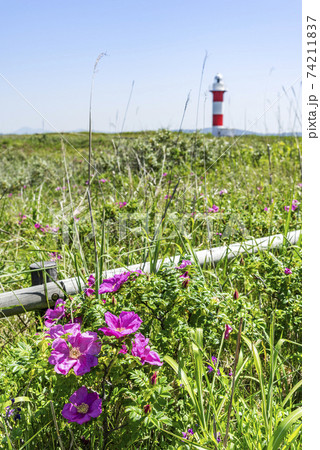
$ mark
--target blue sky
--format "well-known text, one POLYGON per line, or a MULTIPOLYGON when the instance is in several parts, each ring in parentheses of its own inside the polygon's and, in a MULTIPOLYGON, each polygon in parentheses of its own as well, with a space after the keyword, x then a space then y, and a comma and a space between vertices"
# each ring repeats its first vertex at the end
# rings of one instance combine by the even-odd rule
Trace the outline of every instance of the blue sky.
POLYGON ((0 76, 0 133, 12 132, 22 127, 53 129, 43 120, 42 115, 59 131, 87 129, 90 88, 93 66, 98 55, 102 52, 108 53, 100 62, 95 78, 93 98, 93 124, 95 129, 107 132, 120 131, 133 82, 134 86, 124 127, 124 131, 133 131, 164 128, 178 129, 187 97, 191 90, 190 98, 183 125, 185 129, 195 128, 201 72, 205 53, 208 52, 200 94, 198 128, 209 127, 211 122, 212 99, 208 89, 218 71, 222 73, 228 90, 225 99, 225 126, 243 129, 245 124, 254 131, 271 132, 300 130, 299 120, 295 116, 301 113, 301 2, 294 0, 260 2, 254 1, 163 0, 159 1, 129 0, 56 1, 12 0, 0 4, 0 44, 1 54, 0 73, 39 111, 40 115, 0 76))

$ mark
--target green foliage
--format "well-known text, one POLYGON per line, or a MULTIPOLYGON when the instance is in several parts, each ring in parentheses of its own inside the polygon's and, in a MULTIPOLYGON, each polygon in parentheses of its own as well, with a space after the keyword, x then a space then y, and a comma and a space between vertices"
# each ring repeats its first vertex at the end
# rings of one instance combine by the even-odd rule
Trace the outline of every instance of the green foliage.
POLYGON ((98 332, 103 343, 98 365, 82 376, 57 374, 48 360, 51 353, 51 340, 44 336, 42 319, 32 313, 0 320, 0 447, 34 449, 76 448, 87 449, 148 449, 220 448, 226 432, 233 377, 234 388, 227 449, 301 449, 301 271, 301 243, 232 259, 223 258, 215 267, 197 264, 196 251, 301 228, 301 200, 299 142, 289 138, 245 136, 235 142, 230 138, 217 139, 209 135, 185 135, 162 130, 156 133, 111 135, 95 134, 93 138, 93 162, 91 186, 92 209, 99 264, 95 265, 93 233, 87 202, 87 134, 64 135, 70 143, 63 152, 59 135, 0 136, 3 157, 1 166, 0 281, 4 291, 30 286, 30 262, 57 259, 59 279, 75 276, 78 281, 94 274, 97 280, 95 294, 88 297, 83 292, 66 299, 66 315, 61 324, 82 316, 81 330, 98 332), (139 331, 150 340, 151 350, 158 352, 164 364, 160 367, 152 366, 131 355, 131 335, 121 342, 97 331, 105 325, 104 314, 108 311, 118 316, 121 311, 135 311, 143 321, 139 331), (101 415, 85 424, 69 423, 60 414, 71 394, 83 385, 98 393, 103 402, 101 415), (97 291, 105 270, 142 262, 150 263, 150 274, 131 276, 117 292, 99 295, 97 291), (170 262, 157 266, 157 259, 178 257, 195 261, 182 271, 170 262), (243 324, 238 365, 234 367, 237 333, 241 317, 243 324), (267 143, 271 145, 272 179, 270 183, 267 143), (233 327, 229 339, 223 338, 226 324, 233 327), (298 202, 296 210, 285 211, 295 198, 298 202), (128 354, 118 354, 123 342, 128 346, 128 354), (207 211, 214 204, 220 208, 217 213, 207 211), (284 273, 286 266, 292 270, 291 276, 284 273), (188 270, 188 283, 181 275, 188 270), (220 189, 226 189, 228 193, 220 196, 220 189), (151 382, 156 370, 156 383, 151 382))

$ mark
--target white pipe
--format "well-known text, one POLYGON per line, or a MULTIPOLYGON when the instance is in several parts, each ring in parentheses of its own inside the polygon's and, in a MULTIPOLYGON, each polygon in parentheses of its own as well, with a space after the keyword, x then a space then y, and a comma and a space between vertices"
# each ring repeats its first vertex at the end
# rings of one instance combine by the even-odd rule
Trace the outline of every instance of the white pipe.
MULTIPOLYGON (((0 294, 0 318, 39 309, 47 308, 48 303, 46 299, 46 294, 51 304, 55 300, 63 297, 65 292, 69 295, 77 294, 81 290, 85 288, 87 284, 75 277, 56 282, 58 283, 51 282, 44 285, 33 286, 28 288, 0 294)), ((201 266, 208 263, 215 264, 225 257, 229 260, 241 254, 250 254, 274 248, 282 247, 285 237, 281 234, 261 238, 248 240, 243 242, 196 252, 197 259, 201 266)), ((109 278, 117 274, 129 271, 134 271, 139 269, 146 273, 150 273, 150 264, 148 261, 144 266, 142 263, 122 268, 112 269, 103 273, 103 278, 109 278)), ((301 234, 301 229, 287 233, 287 242, 292 245, 296 244, 301 234)), ((166 258, 157 262, 156 269, 158 271, 162 264, 172 263, 177 265, 181 257, 177 256, 173 258, 166 258)))

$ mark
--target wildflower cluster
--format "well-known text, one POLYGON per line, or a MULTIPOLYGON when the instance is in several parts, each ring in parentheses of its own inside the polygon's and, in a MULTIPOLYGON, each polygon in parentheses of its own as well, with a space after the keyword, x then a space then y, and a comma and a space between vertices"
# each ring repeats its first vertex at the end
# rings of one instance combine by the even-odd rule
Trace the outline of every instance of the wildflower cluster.
MULTIPOLYGON (((45 316, 45 323, 46 329, 44 337, 49 340, 51 351, 48 361, 54 368, 55 372, 61 375, 68 375, 71 370, 77 376, 81 376, 89 372, 98 365, 103 342, 98 337, 98 333, 94 331, 81 331, 81 320, 63 324, 58 322, 67 317, 66 312, 66 301, 58 299, 53 309, 47 309, 45 316)), ((138 359, 142 365, 146 363, 155 366, 162 366, 160 356, 149 347, 149 339, 139 332, 136 333, 142 323, 142 319, 134 311, 122 311, 118 317, 107 311, 105 315, 105 326, 96 330, 104 336, 115 338, 121 345, 118 355, 123 354, 138 359), (133 340, 130 337, 134 334, 133 340), (131 346, 131 356, 129 354, 131 346)), ((61 415, 70 422, 82 424, 102 414, 102 400, 97 392, 90 392, 85 385, 71 395, 68 403, 64 405, 61 415)), ((128 272, 115 280, 125 282, 132 273, 128 272)), ((92 274, 88 280, 89 289, 97 282, 92 274)), ((100 287, 106 285, 115 288, 113 281, 105 280, 100 287)), ((150 382, 155 385, 159 373, 155 372, 150 382)), ((149 407, 147 412, 151 412, 151 405, 145 405, 149 407)), ((113 345, 110 341, 104 343, 113 345)))
POLYGON ((291 206, 285 206, 284 208, 286 212, 290 211, 290 208, 293 212, 294 211, 298 208, 299 204, 298 200, 294 199, 293 201, 292 199, 292 203, 291 206))
POLYGON ((28 217, 20 212, 19 213, 19 218, 18 225, 20 225, 24 222, 23 221, 28 217))
POLYGON ((44 226, 38 223, 35 223, 34 227, 38 230, 42 232, 43 233, 49 232, 56 233, 59 231, 59 227, 52 227, 48 224, 47 224, 44 226))
POLYGON ((119 206, 120 209, 126 206, 127 204, 127 202, 116 202, 115 204, 119 206))

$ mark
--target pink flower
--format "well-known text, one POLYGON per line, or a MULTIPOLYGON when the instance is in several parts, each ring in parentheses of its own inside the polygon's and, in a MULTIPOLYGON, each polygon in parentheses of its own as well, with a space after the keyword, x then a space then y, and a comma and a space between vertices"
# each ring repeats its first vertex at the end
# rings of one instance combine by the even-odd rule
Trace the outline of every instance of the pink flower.
POLYGON ((62 299, 58 299, 55 304, 55 305, 54 309, 47 309, 46 314, 45 312, 44 318, 46 319, 44 323, 46 327, 51 327, 56 321, 65 316, 65 303, 62 299))
POLYGON ((265 206, 264 211, 268 211, 268 207, 266 207, 265 206))
POLYGON ((89 296, 94 295, 95 291, 95 290, 91 288, 86 288, 84 292, 86 296, 91 297, 89 296))
POLYGON ((187 270, 186 273, 185 271, 182 275, 178 276, 184 278, 189 278, 189 275, 187 270))
POLYGON ((118 291, 123 283, 125 283, 128 279, 130 275, 130 272, 129 272, 122 274, 117 274, 110 278, 106 279, 105 278, 100 286, 98 293, 101 294, 118 291))
POLYGON ((292 274, 292 270, 289 268, 285 268, 284 271, 285 274, 288 275, 292 274))
POLYGON ((118 208, 122 208, 127 205, 127 202, 116 202, 116 204, 120 207, 118 208))
POLYGON ((128 272, 120 274, 117 274, 112 277, 108 279, 103 280, 102 284, 100 286, 98 293, 100 294, 118 291, 122 285, 123 284, 127 281, 132 273, 137 273, 138 275, 142 274, 142 270, 137 270, 133 272, 128 272))
POLYGON ((233 330, 232 327, 227 324, 225 326, 225 339, 228 339, 229 337, 229 335, 232 331, 233 330))
POLYGON ((167 173, 163 173, 162 176, 165 177, 167 176, 167 173))
POLYGON ((90 287, 94 285, 95 283, 95 276, 92 274, 91 274, 88 279, 88 286, 90 287))
POLYGON ((221 196, 225 194, 227 194, 227 190, 225 189, 223 189, 219 191, 219 195, 221 196))
POLYGON ((99 330, 103 332, 106 336, 115 336, 117 339, 122 338, 138 330, 142 322, 142 320, 136 313, 132 312, 128 312, 122 311, 118 317, 109 312, 105 313, 105 321, 108 327, 99 328, 99 330))
POLYGON ((100 179, 100 183, 105 183, 107 180, 103 178, 104 179, 100 179))
POLYGON ((149 344, 148 346, 149 339, 146 339, 141 333, 137 333, 133 342, 132 347, 132 355, 139 357, 143 366, 146 362, 152 365, 160 366, 164 364, 160 360, 160 356, 155 352, 151 350, 149 344))
POLYGON ((39 229, 41 227, 39 223, 35 223, 34 227, 37 229, 39 229))
POLYGON ((56 339, 68 333, 74 334, 75 333, 79 331, 80 333, 80 326, 82 326, 78 323, 71 323, 63 326, 59 324, 51 327, 49 330, 49 334, 44 336, 46 337, 50 337, 52 339, 56 339))
POLYGON ((61 187, 56 187, 55 191, 56 190, 57 191, 61 190, 61 187))
POLYGON ((192 265, 192 262, 189 260, 183 260, 181 264, 179 265, 181 266, 177 266, 176 269, 184 269, 186 266, 191 265, 192 265))
POLYGON ((128 353, 128 349, 126 345, 124 344, 123 344, 119 352, 117 353, 122 354, 126 354, 128 353))
POLYGON ((61 260, 62 258, 62 257, 59 253, 55 252, 51 252, 50 255, 51 256, 50 260, 52 261, 61 260))
POLYGON ((211 209, 210 207, 208 210, 208 212, 218 212, 219 211, 219 207, 215 205, 213 205, 211 209))
POLYGON ((12 195, 14 194, 10 193, 9 192, 8 197, 12 197, 12 195))
POLYGON ((290 210, 290 206, 286 206, 284 207, 285 211, 289 212, 288 211, 290 210))
POLYGON ((65 404, 61 414, 65 418, 70 422, 75 422, 79 424, 82 424, 89 421, 93 418, 98 417, 102 412, 102 399, 100 399, 97 392, 93 392, 89 393, 86 387, 82 385, 82 387, 73 393, 69 399, 70 403, 65 404))
POLYGON ((51 355, 49 358, 49 363, 55 366, 54 368, 57 373, 66 375, 73 367, 75 375, 80 376, 90 371, 91 367, 97 366, 98 362, 97 356, 101 349, 101 344, 97 339, 97 333, 93 332, 86 332, 82 334, 78 331, 68 337, 68 341, 71 345, 71 349, 65 340, 60 338, 55 339, 52 344, 52 350, 51 355))

